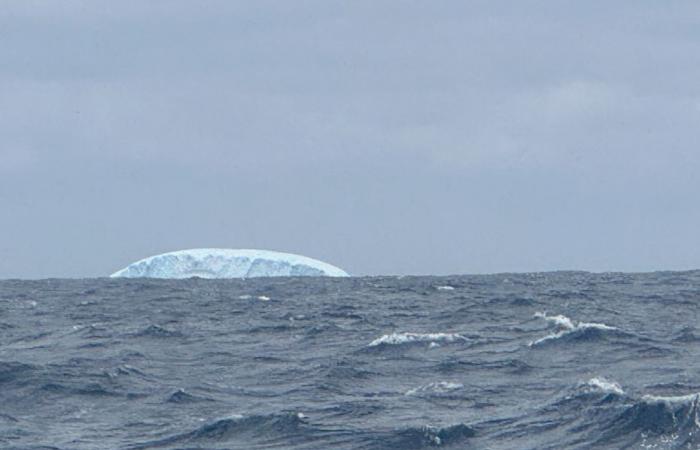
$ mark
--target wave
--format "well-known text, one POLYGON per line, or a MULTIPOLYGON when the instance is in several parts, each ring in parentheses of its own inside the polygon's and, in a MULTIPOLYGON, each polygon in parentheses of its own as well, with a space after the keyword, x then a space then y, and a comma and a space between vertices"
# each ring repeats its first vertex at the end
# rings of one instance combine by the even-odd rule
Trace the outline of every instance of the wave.
POLYGON ((82 385, 74 385, 55 382, 50 382, 44 384, 37 389, 40 391, 49 394, 54 394, 68 397, 77 396, 100 397, 119 397, 123 395, 118 392, 108 389, 98 383, 90 383, 82 385))
POLYGON ((624 391, 618 383, 614 381, 608 380, 602 377, 595 377, 588 380, 585 384, 585 386, 601 392, 606 393, 618 395, 623 395, 626 393, 624 391))
POLYGON ((278 438, 283 438, 285 442, 291 442, 296 438, 303 438, 305 434, 303 430, 306 423, 304 415, 299 413, 283 413, 279 414, 245 416, 239 415, 232 415, 203 425, 191 431, 175 435, 162 439, 135 445, 129 448, 134 450, 141 449, 156 448, 182 444, 195 445, 218 442, 241 441, 248 443, 253 442, 260 443, 261 439, 271 444, 278 438))
POLYGON ((157 448, 205 448, 234 445, 244 448, 289 448, 301 445, 305 448, 311 444, 315 448, 333 448, 352 439, 357 449, 376 450, 387 450, 391 449, 414 450, 444 446, 448 447, 461 444, 476 435, 475 429, 462 423, 440 427, 436 426, 415 426, 392 430, 381 430, 335 429, 312 426, 303 414, 295 413, 245 416, 235 415, 210 422, 191 431, 131 446, 129 450, 141 450, 157 448))
POLYGON ((196 396, 191 394, 187 392, 183 389, 179 389, 169 396, 166 401, 168 403, 174 403, 183 404, 188 403, 209 402, 214 400, 209 398, 196 396))
POLYGON ((374 347, 384 345, 398 345, 416 343, 423 343, 427 342, 431 344, 444 343, 464 342, 469 340, 465 337, 456 333, 393 333, 391 334, 386 334, 374 340, 367 345, 370 347, 374 347))
POLYGON ((411 427, 394 431, 383 435, 377 435, 375 444, 368 447, 378 450, 389 449, 415 450, 443 446, 454 446, 462 443, 470 438, 476 436, 476 431, 470 426, 463 424, 457 424, 443 427, 425 426, 411 427))
POLYGON ((70 360, 65 364, 32 365, 16 362, 0 362, 0 382, 8 404, 11 398, 22 399, 18 404, 44 401, 61 402, 71 398, 79 397, 137 399, 147 396, 147 386, 151 381, 150 377, 137 369, 125 364, 110 368, 99 367, 85 368, 92 360, 76 358, 70 360))
POLYGON ((64 450, 60 448, 52 446, 36 445, 38 446, 25 447, 27 446, 17 447, 8 447, 3 450, 64 450))
POLYGON ((86 339, 93 339, 110 338, 113 334, 112 330, 104 326, 100 323, 92 323, 94 324, 82 325, 73 325, 69 334, 76 334, 86 339))
POLYGON ((519 375, 527 373, 533 370, 532 366, 518 359, 508 359, 491 361, 486 359, 486 361, 477 359, 465 361, 463 360, 451 359, 440 362, 436 367, 439 372, 447 374, 462 373, 466 370, 471 371, 497 371, 504 374, 519 375))
POLYGON ((348 360, 342 360, 322 364, 318 367, 315 374, 320 380, 318 387, 320 390, 337 394, 347 395, 351 395, 359 385, 376 376, 381 373, 361 367, 356 362, 348 360))
POLYGON ((539 345, 564 338, 575 338, 581 340, 588 340, 596 337, 608 332, 619 332, 619 328, 600 323, 576 322, 569 318, 563 315, 550 316, 542 312, 536 312, 534 317, 543 319, 557 328, 557 331, 539 339, 532 341, 527 345, 531 347, 539 345))
POLYGON ((689 343, 695 343, 700 341, 700 334, 698 334, 698 330, 694 327, 684 327, 676 336, 673 340, 676 342, 689 343))
POLYGON ((464 384, 458 383, 442 381, 438 382, 432 382, 406 391, 405 396, 430 396, 437 395, 437 396, 450 393, 464 388, 464 384))
POLYGON ((386 410, 385 406, 380 404, 380 402, 363 399, 364 400, 356 400, 337 403, 324 408, 320 411, 324 419, 329 419, 341 420, 346 422, 350 419, 369 417, 373 416, 377 417, 386 410))
POLYGON ((700 431, 700 392, 687 395, 679 396, 667 396, 645 395, 620 417, 621 421, 626 427, 639 428, 659 434, 680 433, 687 431, 700 431))
POLYGON ((695 448, 700 444, 700 393, 677 396, 644 395, 640 397, 628 394, 617 382, 603 377, 595 377, 579 384, 566 395, 557 399, 535 412, 531 411, 520 417, 507 419, 511 426, 500 437, 511 435, 521 437, 537 434, 546 441, 556 442, 559 448, 576 448, 584 442, 587 448, 660 448, 668 449, 695 448))
POLYGON ((335 381, 341 383, 345 383, 352 380, 366 380, 373 376, 378 375, 378 373, 374 371, 364 369, 358 366, 354 361, 341 360, 324 364, 319 367, 321 371, 321 376, 326 379, 335 381))
POLYGON ((34 366, 17 362, 8 362, 0 361, 0 384, 10 383, 11 382, 25 380, 28 378, 28 374, 37 368, 34 366))
POLYGON ((0 413, 0 421, 3 421, 15 423, 20 422, 18 421, 20 420, 15 417, 8 414, 2 413, 0 413))
POLYGON ((454 291, 455 289, 455 287, 448 285, 438 285, 440 286, 436 286, 435 289, 441 291, 454 291))
POLYGON ((133 336, 142 337, 163 338, 174 337, 181 337, 182 333, 175 331, 169 330, 165 328, 158 325, 152 324, 138 332, 133 336))
POLYGON ((633 442, 647 448, 696 448, 700 442, 700 392, 688 395, 680 396, 664 396, 646 395, 630 404, 601 430, 601 441, 620 441, 633 442))

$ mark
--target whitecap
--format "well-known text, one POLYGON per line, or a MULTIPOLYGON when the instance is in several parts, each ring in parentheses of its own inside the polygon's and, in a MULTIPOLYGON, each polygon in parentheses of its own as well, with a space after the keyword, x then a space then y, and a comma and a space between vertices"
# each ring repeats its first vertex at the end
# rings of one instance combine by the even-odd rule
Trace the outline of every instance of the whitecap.
POLYGON ((456 289, 452 286, 446 285, 442 285, 440 286, 436 286, 436 289, 440 291, 452 291, 456 289))
POLYGON ((463 384, 459 383, 441 381, 439 382, 432 382, 409 390, 405 392, 405 396, 418 396, 426 394, 442 394, 450 392, 464 388, 463 384))
POLYGON ((269 301, 270 299, 270 297, 262 295, 257 297, 259 299, 257 300, 265 301, 269 301))
POLYGON ((641 398, 644 402, 649 403, 678 404, 691 404, 698 401, 700 398, 700 393, 695 393, 679 396, 665 396, 645 395, 641 398))
POLYGON ((372 347, 384 344, 389 345, 397 345, 416 342, 428 342, 432 343, 441 342, 448 342, 465 341, 468 339, 458 333, 394 333, 385 335, 372 341, 368 346, 372 347))
POLYGON ((536 340, 529 343, 528 346, 534 346, 550 340, 558 339, 569 334, 590 329, 609 331, 618 330, 618 328, 599 323, 579 322, 575 322, 571 319, 563 315, 548 316, 546 312, 536 312, 534 317, 543 319, 550 323, 554 324, 558 329, 558 331, 536 340))
POLYGON ((608 380, 602 377, 595 377, 588 380, 585 384, 587 386, 605 393, 609 393, 619 395, 624 395, 624 391, 620 385, 616 381, 608 380))

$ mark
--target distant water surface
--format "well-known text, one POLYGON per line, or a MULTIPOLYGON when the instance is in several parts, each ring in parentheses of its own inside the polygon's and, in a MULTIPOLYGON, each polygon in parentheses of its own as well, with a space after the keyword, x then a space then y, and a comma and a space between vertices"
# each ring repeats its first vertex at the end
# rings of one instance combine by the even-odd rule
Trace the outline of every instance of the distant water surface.
POLYGON ((148 280, 128 279, 0 281, 0 449, 330 449, 541 449, 700 448, 700 272, 637 274, 562 273, 445 277, 366 278, 305 278, 230 280, 148 280))

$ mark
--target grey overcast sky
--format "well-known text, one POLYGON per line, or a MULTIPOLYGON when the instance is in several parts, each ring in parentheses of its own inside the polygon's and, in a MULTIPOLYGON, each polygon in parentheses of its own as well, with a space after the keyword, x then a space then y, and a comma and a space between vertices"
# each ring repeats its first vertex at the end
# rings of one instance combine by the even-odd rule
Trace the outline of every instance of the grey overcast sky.
POLYGON ((700 1, 339 1, 329 0, 171 1, 4 1, 0 9, 0 278, 85 277, 105 276, 135 260, 166 251, 197 247, 264 248, 303 254, 330 262, 356 274, 443 274, 572 269, 636 271, 700 268, 700 1))

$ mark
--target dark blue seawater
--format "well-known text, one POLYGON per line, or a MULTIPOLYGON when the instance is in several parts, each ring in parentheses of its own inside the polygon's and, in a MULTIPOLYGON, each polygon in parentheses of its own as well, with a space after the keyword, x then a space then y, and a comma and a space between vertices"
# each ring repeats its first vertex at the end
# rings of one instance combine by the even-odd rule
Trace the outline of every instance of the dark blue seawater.
POLYGON ((0 449, 335 449, 543 449, 700 448, 700 272, 637 274, 566 273, 479 276, 333 279, 315 278, 229 280, 60 280, 0 282, 0 449))

